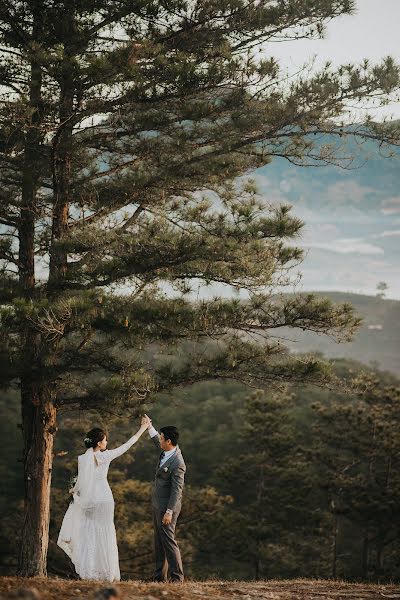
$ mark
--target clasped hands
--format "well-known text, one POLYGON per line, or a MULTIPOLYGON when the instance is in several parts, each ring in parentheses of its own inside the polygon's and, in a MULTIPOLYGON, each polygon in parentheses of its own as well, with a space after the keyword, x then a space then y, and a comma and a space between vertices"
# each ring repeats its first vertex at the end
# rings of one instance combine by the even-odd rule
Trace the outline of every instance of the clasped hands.
POLYGON ((152 426, 152 422, 149 416, 145 414, 145 415, 142 416, 141 421, 141 426, 146 428, 146 429, 152 426))

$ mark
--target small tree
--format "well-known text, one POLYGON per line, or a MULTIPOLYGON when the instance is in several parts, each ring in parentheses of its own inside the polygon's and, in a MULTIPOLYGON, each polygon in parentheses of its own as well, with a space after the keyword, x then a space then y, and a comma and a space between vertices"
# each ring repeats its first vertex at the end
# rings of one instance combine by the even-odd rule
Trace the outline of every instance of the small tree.
POLYGON ((382 281, 378 283, 376 287, 377 291, 377 294, 376 294, 378 298, 385 298, 386 292, 388 288, 388 284, 382 281))
POLYGON ((21 388, 25 509, 19 572, 24 575, 44 575, 46 568, 52 455, 57 409, 73 407, 89 408, 130 407, 135 413, 154 390, 185 384, 207 377, 234 377, 259 386, 277 381, 324 381, 328 375, 318 360, 291 359, 269 331, 286 325, 330 334, 340 339, 350 335, 358 323, 349 306, 335 307, 310 295, 281 299, 271 294, 285 280, 288 267, 302 257, 300 251, 285 244, 299 233, 301 224, 285 206, 272 210, 260 203, 250 185, 239 192, 225 183, 280 155, 297 164, 324 164, 339 160, 336 145, 320 145, 317 134, 368 136, 390 144, 397 141, 396 128, 368 123, 344 130, 340 121, 347 104, 389 97, 398 87, 398 69, 390 58, 376 66, 346 66, 335 71, 328 65, 315 75, 284 82, 274 57, 255 58, 254 47, 277 40, 321 36, 327 20, 353 11, 350 0, 295 0, 287 2, 162 2, 50 0, 0 1, 1 68, 0 79, 4 93, 0 111, 1 225, 0 270, 1 338, 5 381, 18 380, 21 388), (192 284, 216 283, 247 291, 251 301, 221 300, 190 302, 186 296, 192 284), (173 345, 186 340, 213 340, 213 348, 198 346, 183 368, 176 369, 169 354, 173 345), (153 362, 154 349, 168 358, 153 362), (214 192, 213 201, 204 198, 204 189, 214 192))

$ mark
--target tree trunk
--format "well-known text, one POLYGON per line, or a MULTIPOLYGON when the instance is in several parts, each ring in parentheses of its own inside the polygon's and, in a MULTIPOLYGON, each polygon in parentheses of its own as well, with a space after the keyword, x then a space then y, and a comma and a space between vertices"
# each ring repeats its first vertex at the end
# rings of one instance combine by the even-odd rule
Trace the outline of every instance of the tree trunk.
POLYGON ((363 542, 362 564, 362 575, 363 579, 367 579, 368 575, 369 559, 369 540, 368 527, 367 527, 364 535, 363 542))
POLYGON ((32 375, 27 372, 21 380, 22 426, 24 445, 23 455, 25 495, 24 518, 18 573, 22 576, 45 576, 49 533, 50 496, 54 435, 56 431, 56 410, 53 400, 53 391, 49 385, 38 383, 32 375))
POLYGON ((58 245, 68 234, 68 221, 70 198, 71 160, 73 140, 73 133, 74 100, 76 92, 74 44, 75 26, 73 6, 67 4, 63 14, 63 29, 65 38, 64 49, 64 58, 62 64, 60 86, 59 111, 59 127, 52 144, 52 174, 54 199, 53 203, 52 228, 48 286, 51 294, 56 293, 62 287, 67 270, 67 252, 58 245))
MULTIPOLYGON (((43 113, 42 90, 42 74, 41 67, 35 59, 31 63, 30 86, 30 106, 32 111, 31 118, 28 122, 24 145, 24 157, 22 173, 22 198, 18 229, 19 245, 19 281, 25 298, 30 299, 34 291, 35 283, 35 225, 37 218, 37 191, 40 179, 39 169, 42 140, 43 135, 42 128, 43 113)), ((40 39, 41 27, 34 26, 33 37, 40 39)))
MULTIPOLYGON (((39 342, 38 334, 28 319, 22 325, 22 364, 20 373, 23 441, 24 446, 23 453, 25 495, 24 500, 24 517, 18 571, 20 575, 26 576, 45 575, 48 540, 50 489, 53 442, 56 413, 49 387, 39 379, 40 363, 37 349, 39 342)), ((22 177, 22 196, 18 231, 19 237, 19 281, 23 297, 28 301, 35 295, 35 224, 38 217, 37 210, 37 192, 40 182, 41 155, 43 134, 42 68, 37 58, 37 53, 32 52, 30 79, 30 96, 31 116, 28 122, 24 145, 24 157, 22 177)), ((32 38, 37 44, 41 43, 43 18, 41 1, 37 0, 33 6, 33 21, 32 38)))
MULTIPOLYGON (((24 332, 21 375, 22 426, 24 444, 24 455, 25 511, 18 573, 23 576, 45 576, 49 535, 51 478, 54 435, 56 431, 55 385, 46 378, 43 361, 51 361, 51 354, 55 349, 49 346, 50 342, 40 338, 40 334, 27 322, 24 332)), ((56 296, 65 276, 67 264, 67 253, 58 246, 68 232, 68 217, 72 128, 73 102, 75 89, 73 80, 74 70, 73 57, 66 48, 60 84, 60 126, 53 142, 52 168, 53 174, 53 216, 49 274, 47 290, 52 297, 56 296)), ((37 164, 41 141, 41 87, 42 81, 40 64, 32 63, 31 84, 31 102, 33 110, 32 122, 26 139, 24 179, 20 234, 20 279, 26 299, 34 293, 35 280, 34 267, 34 238, 36 214, 36 195, 39 181, 37 164)), ((62 25, 65 30, 66 45, 71 42, 73 31, 73 8, 68 5, 62 16, 62 25)), ((39 1, 36 22, 39 34, 41 17, 39 1)))
POLYGON ((336 579, 337 577, 337 552, 338 530, 338 518, 337 514, 334 514, 334 524, 333 533, 332 556, 332 579, 336 579))
POLYGON ((376 559, 376 563, 375 576, 379 578, 382 577, 384 569, 383 570, 383 565, 384 563, 383 558, 384 544, 382 540, 380 540, 377 544, 376 559))
POLYGON ((260 566, 259 553, 258 551, 257 556, 254 557, 254 569, 255 579, 257 582, 260 578, 260 566))

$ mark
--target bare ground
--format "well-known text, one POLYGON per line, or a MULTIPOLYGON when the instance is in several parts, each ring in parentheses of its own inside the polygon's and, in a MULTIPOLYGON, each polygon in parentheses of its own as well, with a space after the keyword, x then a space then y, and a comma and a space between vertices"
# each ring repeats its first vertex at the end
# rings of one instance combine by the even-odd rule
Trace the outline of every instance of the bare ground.
MULTIPOLYGON (((294 580, 284 581, 269 581, 246 582, 236 581, 213 581, 203 582, 189 581, 183 584, 160 584, 131 581, 121 582, 117 587, 121 600, 260 600, 344 600, 400 599, 400 585, 351 584, 338 581, 314 580, 294 580)), ((31 599, 35 597, 41 600, 94 599, 95 593, 103 587, 96 582, 69 580, 54 578, 38 578, 26 579, 14 577, 0 577, 0 598, 26 598, 30 596, 18 594, 19 590, 32 590, 31 599)))

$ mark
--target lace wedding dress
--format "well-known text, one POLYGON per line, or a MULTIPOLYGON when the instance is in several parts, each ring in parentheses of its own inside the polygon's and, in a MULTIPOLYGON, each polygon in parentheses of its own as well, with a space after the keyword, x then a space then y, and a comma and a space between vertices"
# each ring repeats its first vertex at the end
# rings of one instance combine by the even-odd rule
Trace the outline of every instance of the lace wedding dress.
POLYGON ((119 581, 120 575, 118 551, 114 521, 114 500, 107 478, 110 462, 124 453, 137 441, 138 437, 134 436, 117 449, 93 452, 93 448, 89 448, 86 453, 78 457, 78 477, 74 488, 73 499, 64 517, 57 543, 71 559, 79 576, 83 579, 119 581))

